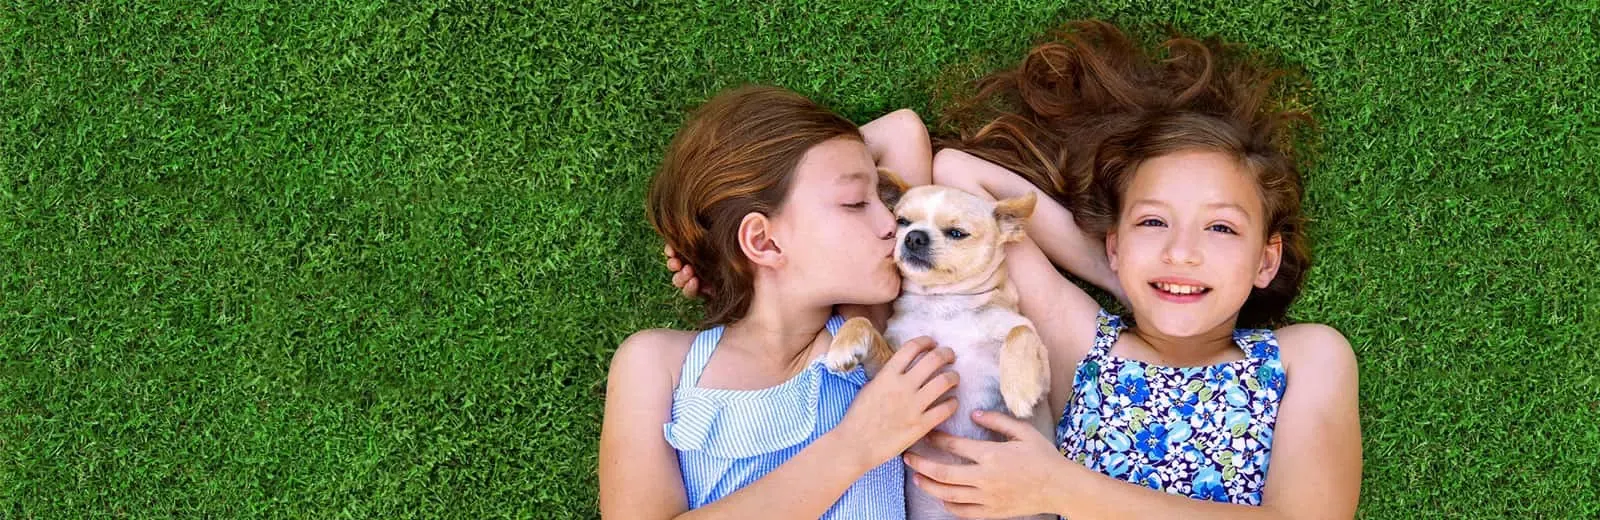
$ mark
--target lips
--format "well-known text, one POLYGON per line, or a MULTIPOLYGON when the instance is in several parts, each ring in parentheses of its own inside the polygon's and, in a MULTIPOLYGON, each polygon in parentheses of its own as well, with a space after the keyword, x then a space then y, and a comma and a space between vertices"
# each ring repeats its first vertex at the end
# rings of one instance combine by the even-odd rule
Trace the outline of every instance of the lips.
POLYGON ((1178 303, 1192 303, 1198 301, 1211 292, 1212 288, 1200 282, 1189 279, 1167 277, 1169 278, 1160 278, 1152 281, 1148 284, 1162 300, 1178 303))

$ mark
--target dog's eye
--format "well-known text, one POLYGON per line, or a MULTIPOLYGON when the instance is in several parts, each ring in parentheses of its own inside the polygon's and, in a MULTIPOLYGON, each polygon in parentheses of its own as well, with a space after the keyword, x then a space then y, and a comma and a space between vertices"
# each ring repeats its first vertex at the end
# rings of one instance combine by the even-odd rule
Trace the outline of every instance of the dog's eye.
POLYGON ((965 238, 969 236, 969 234, 962 230, 958 228, 950 228, 945 230, 945 235, 952 239, 956 240, 960 240, 965 238))
POLYGON ((897 227, 905 227, 911 225, 910 221, 903 217, 897 217, 896 221, 897 227))

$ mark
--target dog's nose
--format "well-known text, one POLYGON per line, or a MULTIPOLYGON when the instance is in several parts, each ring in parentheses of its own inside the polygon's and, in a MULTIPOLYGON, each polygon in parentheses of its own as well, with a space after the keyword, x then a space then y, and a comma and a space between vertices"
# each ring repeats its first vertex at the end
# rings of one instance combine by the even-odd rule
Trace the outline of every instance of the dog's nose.
POLYGON ((929 237, 925 230, 916 230, 908 233, 905 240, 905 244, 906 248, 914 252, 922 252, 927 249, 929 242, 929 237))

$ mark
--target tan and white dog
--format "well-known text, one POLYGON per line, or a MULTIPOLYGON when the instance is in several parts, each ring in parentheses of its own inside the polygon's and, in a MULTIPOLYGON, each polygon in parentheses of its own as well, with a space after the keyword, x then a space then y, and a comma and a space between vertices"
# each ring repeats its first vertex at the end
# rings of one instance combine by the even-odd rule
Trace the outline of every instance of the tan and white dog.
MULTIPOLYGON (((879 171, 882 177, 903 192, 893 204, 898 226, 894 256, 902 276, 902 290, 883 336, 864 318, 849 319, 832 342, 825 361, 831 370, 850 370, 861 362, 873 374, 904 341, 925 335, 955 352, 955 361, 945 369, 957 371, 961 380, 953 392, 960 409, 936 429, 953 435, 982 440, 1002 440, 998 435, 971 422, 973 410, 1002 411, 1033 423, 1047 437, 1054 431, 1046 397, 1050 387, 1047 353, 1030 321, 1018 312, 1018 299, 1004 268, 1004 245, 1024 238, 1024 225, 1036 202, 1034 194, 993 202, 951 187, 923 186, 909 189, 889 172, 879 171)), ((941 502, 911 483, 908 475, 906 493, 908 519, 917 520, 959 518, 946 511, 941 502)), ((911 448, 911 452, 944 462, 967 462, 937 449, 924 439, 911 448)))

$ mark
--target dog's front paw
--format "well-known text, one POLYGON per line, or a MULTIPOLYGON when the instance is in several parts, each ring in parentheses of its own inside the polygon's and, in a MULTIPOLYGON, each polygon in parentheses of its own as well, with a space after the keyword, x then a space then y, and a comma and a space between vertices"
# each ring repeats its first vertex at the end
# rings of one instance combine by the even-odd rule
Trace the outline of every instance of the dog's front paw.
POLYGON ((834 337, 824 358, 824 364, 830 371, 841 374, 852 371, 862 363, 876 339, 878 333, 869 320, 863 317, 856 317, 849 320, 842 326, 834 337))
POLYGON ((1045 397, 1049 389, 1049 372, 1047 352, 1034 330, 1026 326, 1016 326, 1009 332, 1002 347, 1000 361, 1001 394, 1008 410, 1014 417, 1026 419, 1033 415, 1035 404, 1045 397))

